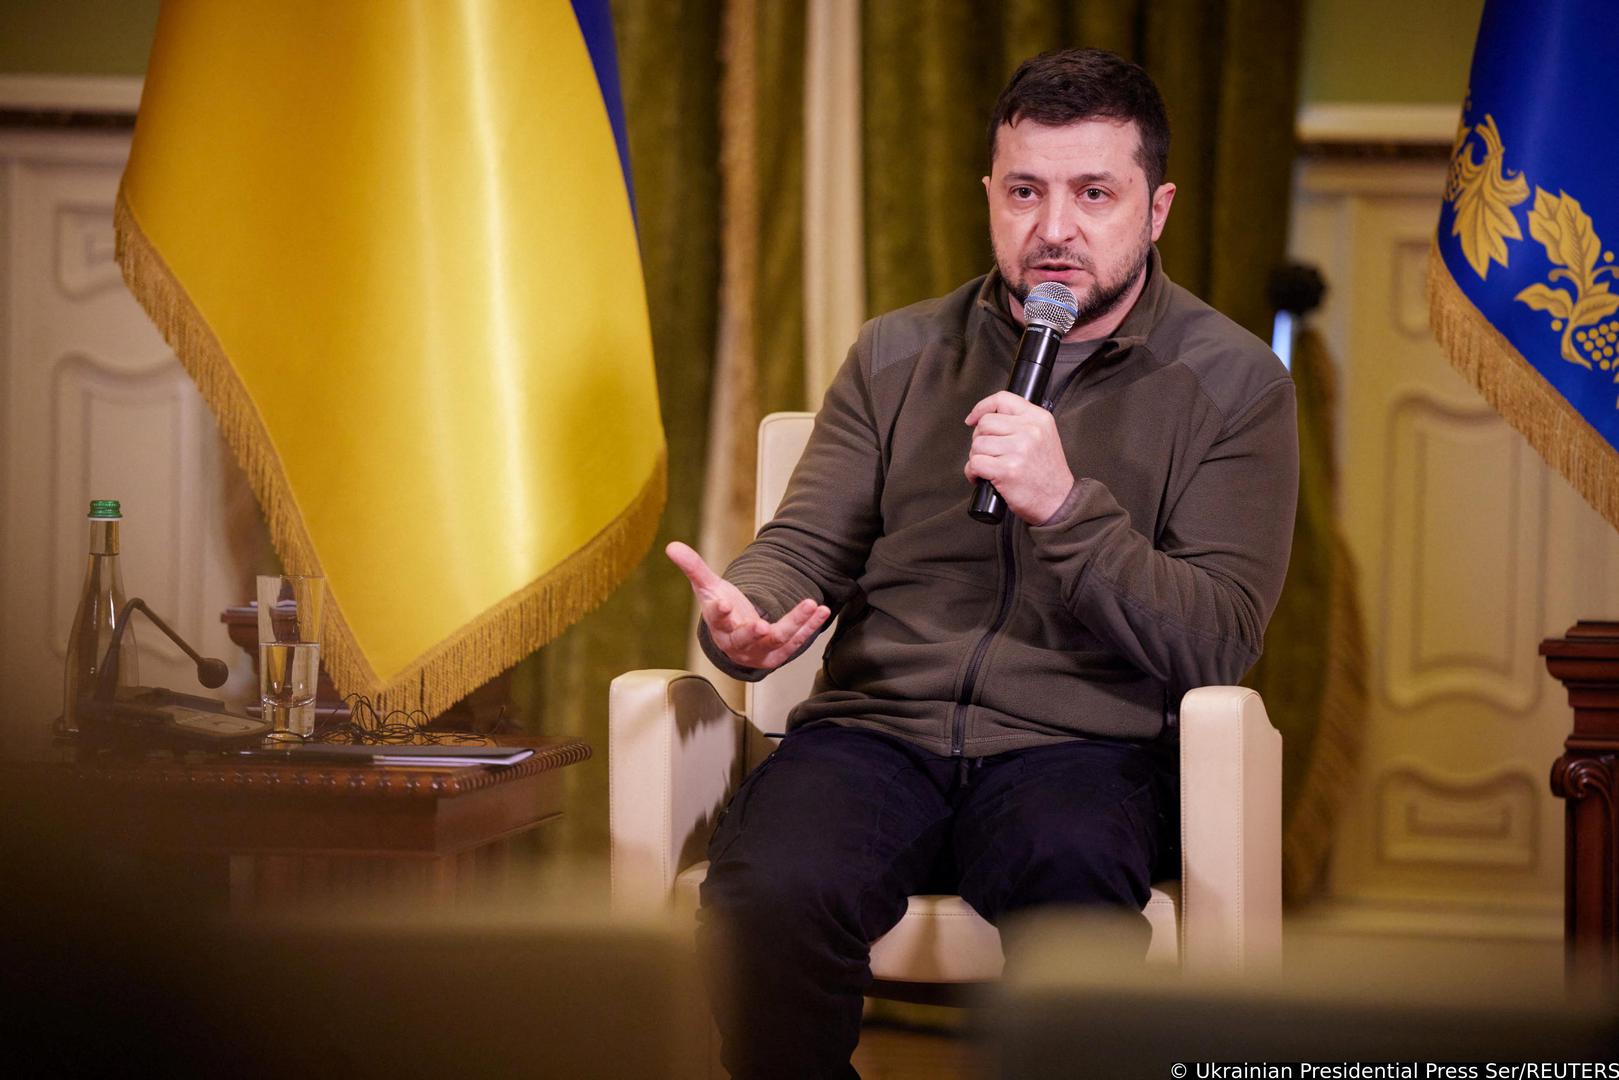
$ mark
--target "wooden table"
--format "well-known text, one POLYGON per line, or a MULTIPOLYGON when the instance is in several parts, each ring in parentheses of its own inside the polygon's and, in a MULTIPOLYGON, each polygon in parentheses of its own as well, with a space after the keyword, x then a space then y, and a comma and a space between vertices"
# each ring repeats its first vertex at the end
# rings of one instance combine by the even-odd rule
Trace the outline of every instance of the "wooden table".
POLYGON ((510 839, 561 815, 563 768, 590 758, 589 745, 569 737, 502 737, 501 745, 531 746, 536 753, 514 766, 439 769, 366 765, 239 764, 218 759, 68 760, 4 764, 4 782, 10 791, 52 814, 72 836, 87 837, 107 851, 135 854, 173 872, 196 875, 197 891, 227 901, 237 911, 303 901, 371 894, 450 900, 472 893, 507 870, 510 839))
POLYGON ((1619 842, 1619 788, 1615 757, 1619 754, 1619 623, 1583 621, 1570 628, 1562 638, 1546 638, 1539 647, 1551 674, 1565 684, 1574 721, 1563 752, 1551 769, 1552 792, 1566 801, 1565 867, 1565 936, 1572 974, 1581 981, 1613 988, 1619 985, 1619 842))

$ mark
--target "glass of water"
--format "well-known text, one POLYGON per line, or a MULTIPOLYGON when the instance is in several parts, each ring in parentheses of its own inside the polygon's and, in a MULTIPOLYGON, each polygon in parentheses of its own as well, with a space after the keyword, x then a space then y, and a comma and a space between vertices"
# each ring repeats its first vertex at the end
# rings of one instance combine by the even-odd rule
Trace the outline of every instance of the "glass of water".
POLYGON ((260 695, 264 718, 273 725, 267 740, 296 742, 313 736, 316 696, 320 666, 319 639, 324 592, 324 578, 312 576, 275 575, 257 577, 257 592, 260 695))

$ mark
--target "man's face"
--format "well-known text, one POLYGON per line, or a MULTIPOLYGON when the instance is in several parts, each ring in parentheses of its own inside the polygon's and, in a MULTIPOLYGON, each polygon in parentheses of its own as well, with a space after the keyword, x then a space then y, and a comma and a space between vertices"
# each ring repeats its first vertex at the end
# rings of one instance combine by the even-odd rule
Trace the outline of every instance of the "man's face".
POLYGON ((1151 245, 1160 236, 1174 195, 1174 185, 1165 183, 1149 193, 1146 176, 1136 157, 1140 137, 1134 122, 1093 119, 1055 127, 1025 119, 999 128, 991 175, 984 178, 989 206, 991 238, 997 264, 1015 298, 1015 314, 1021 317, 1021 302, 1034 287, 1045 281, 1060 281, 1073 291, 1081 308, 1075 331, 1084 331, 1119 318, 1136 297, 1151 245))

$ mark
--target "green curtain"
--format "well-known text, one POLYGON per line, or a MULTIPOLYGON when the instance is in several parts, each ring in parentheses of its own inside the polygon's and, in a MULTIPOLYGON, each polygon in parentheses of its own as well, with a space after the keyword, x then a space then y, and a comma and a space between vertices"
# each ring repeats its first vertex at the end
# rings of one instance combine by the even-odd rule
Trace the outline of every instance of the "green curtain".
MULTIPOLYGON (((804 0, 726 0, 723 54, 726 60, 720 107, 722 168, 720 341, 716 342, 714 377, 718 381, 708 417, 710 437, 702 536, 690 538, 712 565, 724 566, 753 538, 756 431, 761 417, 772 410, 803 408, 803 216, 804 0)), ((721 678, 722 691, 740 702, 739 686, 721 678)))
POLYGON ((1168 177, 1179 189, 1160 248, 1169 275, 1253 331, 1268 337, 1267 275, 1284 255, 1302 19, 1301 0, 1166 0, 1162 2, 1011 0, 998 4, 942 4, 889 0, 863 6, 865 197, 868 299, 874 314, 945 292, 992 266, 982 177, 987 171, 986 121, 998 94, 1018 62, 1041 51, 1065 46, 1103 46, 1144 64, 1164 94, 1173 132, 1168 177))
POLYGON ((668 539, 694 537, 698 522, 716 322, 719 263, 719 116, 721 0, 616 0, 612 3, 644 273, 651 315, 662 416, 668 444, 668 502, 659 536, 648 556, 606 603, 522 664, 515 672, 513 694, 526 727, 536 733, 581 735, 595 750, 590 761, 565 770, 567 812, 559 825, 548 827, 544 842, 575 854, 605 855, 607 848, 606 688, 614 676, 636 668, 685 666, 690 588, 660 553, 668 539))
POLYGON ((754 347, 758 419, 774 411, 806 409, 804 382, 805 309, 803 300, 804 232, 804 138, 805 30, 808 0, 746 0, 758 5, 756 81, 752 89, 756 108, 755 165, 759 219, 757 225, 759 259, 754 318, 754 347))
POLYGON ((1312 406, 1331 390, 1322 377, 1331 370, 1317 336, 1302 339, 1294 371, 1298 408, 1301 477, 1292 555, 1284 586, 1286 602, 1279 604, 1267 630, 1264 657, 1245 681, 1265 698, 1267 710, 1283 735, 1283 810, 1296 803, 1309 758, 1314 732, 1296 722, 1297 717, 1319 717, 1326 693, 1327 666, 1324 662, 1322 635, 1317 631, 1331 596, 1333 573, 1333 478, 1331 472, 1331 428, 1312 406))
POLYGON ((1333 826, 1359 761, 1367 706, 1367 648, 1354 565, 1335 513, 1338 489, 1336 463, 1336 369, 1319 335, 1307 330, 1298 341, 1292 366, 1298 403, 1301 476, 1292 554, 1282 598, 1267 630, 1265 656, 1245 681, 1264 697, 1268 713, 1283 737, 1284 889, 1289 902, 1305 901, 1320 889, 1328 858, 1333 826))

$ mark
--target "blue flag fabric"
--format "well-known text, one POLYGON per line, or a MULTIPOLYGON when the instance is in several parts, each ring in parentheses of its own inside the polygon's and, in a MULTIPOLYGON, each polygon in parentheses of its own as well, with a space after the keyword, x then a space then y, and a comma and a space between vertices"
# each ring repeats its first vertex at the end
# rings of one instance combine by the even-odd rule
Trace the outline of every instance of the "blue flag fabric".
POLYGON ((1442 205, 1430 275, 1431 313, 1436 335, 1454 363, 1504 416, 1617 527, 1619 522, 1619 224, 1619 95, 1612 87, 1619 68, 1619 4, 1612 0, 1489 0, 1483 14, 1442 205))

